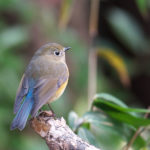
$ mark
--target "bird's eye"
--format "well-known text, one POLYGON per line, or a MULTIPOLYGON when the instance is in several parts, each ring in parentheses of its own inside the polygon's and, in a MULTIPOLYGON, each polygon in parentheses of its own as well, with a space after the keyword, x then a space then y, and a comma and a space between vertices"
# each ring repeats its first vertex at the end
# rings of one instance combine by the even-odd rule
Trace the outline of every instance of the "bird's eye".
POLYGON ((54 55, 59 56, 60 56, 61 53, 58 51, 54 51, 54 55))

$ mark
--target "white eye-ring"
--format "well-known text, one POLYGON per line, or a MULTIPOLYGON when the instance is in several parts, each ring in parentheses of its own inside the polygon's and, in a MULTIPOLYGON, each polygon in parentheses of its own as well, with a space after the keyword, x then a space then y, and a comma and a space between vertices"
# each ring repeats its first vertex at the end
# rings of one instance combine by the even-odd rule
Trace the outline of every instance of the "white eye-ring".
POLYGON ((59 56, 61 55, 61 52, 59 51, 54 51, 54 55, 59 56))

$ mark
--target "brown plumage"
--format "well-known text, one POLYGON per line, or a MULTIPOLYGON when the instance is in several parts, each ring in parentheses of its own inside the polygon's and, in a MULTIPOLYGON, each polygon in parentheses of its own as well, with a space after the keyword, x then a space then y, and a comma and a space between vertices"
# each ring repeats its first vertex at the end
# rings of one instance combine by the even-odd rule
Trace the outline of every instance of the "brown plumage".
POLYGON ((56 43, 48 43, 40 48, 35 54, 31 60, 23 76, 19 86, 18 90, 14 107, 14 113, 17 113, 15 118, 14 119, 12 124, 11 129, 19 128, 21 130, 24 128, 29 115, 30 113, 32 117, 34 117, 40 108, 47 103, 50 103, 60 97, 64 91, 66 87, 68 82, 69 74, 68 68, 66 64, 65 57, 65 51, 69 49, 62 46, 56 43), (22 102, 24 97, 25 97, 25 99, 23 103, 22 102))

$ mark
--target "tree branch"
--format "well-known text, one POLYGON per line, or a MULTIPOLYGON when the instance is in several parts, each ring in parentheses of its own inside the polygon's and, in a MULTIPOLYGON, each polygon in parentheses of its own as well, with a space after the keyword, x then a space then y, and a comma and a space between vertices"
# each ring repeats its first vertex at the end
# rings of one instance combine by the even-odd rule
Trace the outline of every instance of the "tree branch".
POLYGON ((51 111, 43 111, 45 112, 41 112, 38 116, 34 118, 30 121, 31 125, 31 126, 35 132, 41 136, 46 142, 50 150, 101 150, 87 143, 80 138, 67 126, 66 121, 62 118, 56 118, 53 116, 51 111))

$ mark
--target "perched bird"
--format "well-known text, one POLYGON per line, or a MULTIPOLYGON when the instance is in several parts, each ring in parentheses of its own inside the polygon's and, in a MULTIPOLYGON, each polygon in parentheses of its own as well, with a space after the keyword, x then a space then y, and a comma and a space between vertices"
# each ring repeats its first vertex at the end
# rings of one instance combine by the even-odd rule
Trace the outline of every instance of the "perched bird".
POLYGON ((37 113, 40 108, 44 105, 50 103, 55 100, 59 98, 63 93, 66 87, 68 82, 69 74, 68 68, 65 59, 65 52, 71 48, 69 47, 64 47, 56 43, 48 43, 43 46, 37 50, 37 51, 32 58, 21 80, 16 96, 16 98, 14 106, 14 112, 16 115, 11 125, 11 130, 18 128, 19 130, 23 130, 26 124, 29 114, 32 117, 36 116, 37 113))

